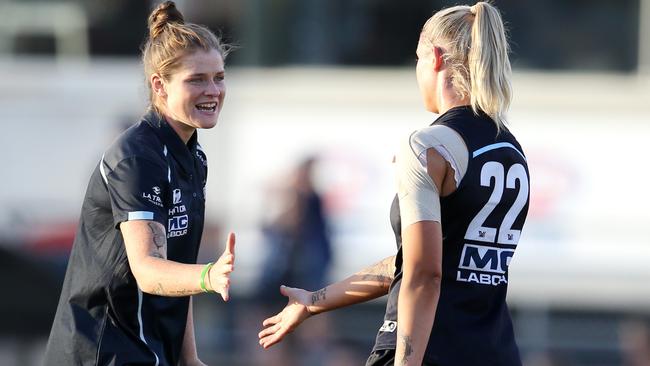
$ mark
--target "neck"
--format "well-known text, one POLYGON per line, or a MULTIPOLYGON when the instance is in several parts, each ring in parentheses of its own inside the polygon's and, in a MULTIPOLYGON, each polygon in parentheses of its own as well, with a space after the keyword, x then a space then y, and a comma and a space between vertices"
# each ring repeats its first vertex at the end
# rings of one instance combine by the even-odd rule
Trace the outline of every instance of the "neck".
POLYGON ((467 106, 471 104, 469 98, 461 98, 463 99, 458 99, 451 101, 442 101, 439 105, 439 114, 443 114, 449 110, 455 107, 463 106, 467 106))
POLYGON ((461 99, 454 88, 450 77, 448 76, 446 71, 442 71, 438 80, 438 93, 437 97, 438 113, 442 114, 455 107, 470 105, 471 101, 470 96, 466 96, 461 99))
POLYGON ((180 122, 165 114, 164 116, 169 125, 173 129, 183 142, 186 145, 194 133, 195 128, 181 122, 180 122))

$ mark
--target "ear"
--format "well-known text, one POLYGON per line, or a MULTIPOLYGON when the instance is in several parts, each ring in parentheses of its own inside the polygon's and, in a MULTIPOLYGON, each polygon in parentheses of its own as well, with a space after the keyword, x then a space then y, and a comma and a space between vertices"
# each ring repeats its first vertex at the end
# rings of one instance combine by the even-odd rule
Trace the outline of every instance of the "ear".
POLYGON ((435 71, 438 72, 443 68, 444 64, 444 58, 443 60, 444 51, 439 47, 434 47, 433 50, 433 66, 435 71))
POLYGON ((167 96, 165 88, 165 83, 162 77, 158 74, 157 73, 153 73, 150 78, 151 90, 152 88, 153 93, 159 97, 164 98, 167 96))

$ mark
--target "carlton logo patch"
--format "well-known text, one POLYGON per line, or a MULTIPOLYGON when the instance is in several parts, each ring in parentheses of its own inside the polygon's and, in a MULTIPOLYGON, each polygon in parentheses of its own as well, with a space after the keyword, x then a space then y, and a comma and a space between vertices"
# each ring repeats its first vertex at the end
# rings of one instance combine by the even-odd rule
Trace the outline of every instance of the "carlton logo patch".
POLYGON ((397 323, 398 322, 394 321, 385 320, 382 326, 379 330, 381 332, 394 332, 397 328, 397 323))

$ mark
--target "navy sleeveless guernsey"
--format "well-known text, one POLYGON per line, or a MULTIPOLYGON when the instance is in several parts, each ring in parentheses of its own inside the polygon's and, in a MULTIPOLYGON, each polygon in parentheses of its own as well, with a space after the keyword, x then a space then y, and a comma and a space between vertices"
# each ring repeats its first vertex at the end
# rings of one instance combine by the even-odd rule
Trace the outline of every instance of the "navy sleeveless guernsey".
MULTIPOLYGON (((424 358, 425 363, 441 366, 520 366, 521 362, 506 301, 509 263, 514 254, 528 210, 529 202, 529 176, 526 158, 516 138, 505 127, 498 131, 492 119, 481 111, 477 116, 468 105, 450 109, 436 120, 432 125, 445 125, 456 131, 463 139, 469 151, 469 160, 467 170, 456 191, 441 199, 441 222, 443 238, 442 283, 435 319, 424 358)), ((391 210, 391 221, 398 247, 395 278, 390 288, 384 323, 377 336, 373 351, 396 348, 398 295, 402 276, 401 226, 399 214, 399 202, 396 195, 391 210)))

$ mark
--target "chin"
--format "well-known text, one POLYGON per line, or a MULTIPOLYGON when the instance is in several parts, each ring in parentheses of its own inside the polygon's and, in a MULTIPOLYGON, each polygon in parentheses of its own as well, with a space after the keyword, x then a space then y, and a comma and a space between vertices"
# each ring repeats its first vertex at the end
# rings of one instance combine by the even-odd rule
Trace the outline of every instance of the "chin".
POLYGON ((196 128, 204 129, 208 129, 212 128, 216 126, 218 121, 218 113, 213 116, 208 117, 204 116, 202 116, 199 118, 194 119, 193 123, 196 128))
POLYGON ((212 120, 214 121, 208 121, 210 122, 204 121, 199 124, 199 128, 204 129, 210 129, 216 126, 217 124, 217 119, 212 120))

